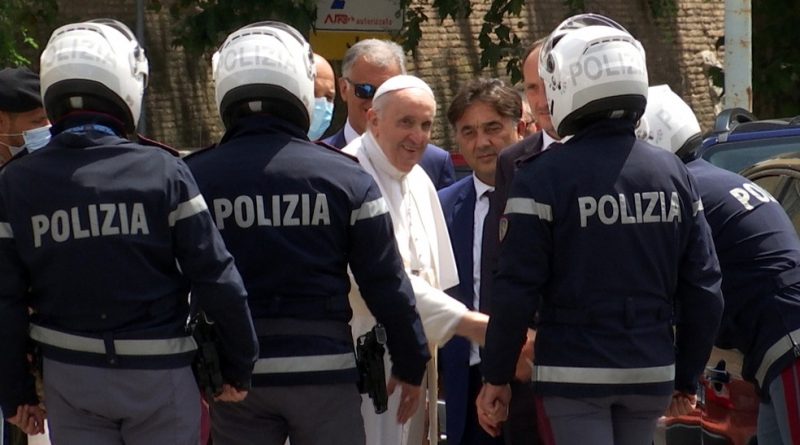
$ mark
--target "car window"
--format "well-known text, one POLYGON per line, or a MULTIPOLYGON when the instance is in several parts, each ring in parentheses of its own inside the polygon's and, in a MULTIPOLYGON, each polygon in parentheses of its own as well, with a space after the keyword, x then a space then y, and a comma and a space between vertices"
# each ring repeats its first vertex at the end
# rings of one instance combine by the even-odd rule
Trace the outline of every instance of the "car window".
POLYGON ((769 139, 760 139, 722 143, 716 144, 703 153, 702 157, 711 163, 717 166, 733 172, 738 172, 758 162, 784 153, 800 151, 800 138, 792 137, 791 138, 769 139))
POLYGON ((785 193, 780 201, 790 218, 796 230, 800 234, 800 181, 796 178, 791 178, 785 193))
POLYGON ((768 192, 777 199, 780 197, 782 189, 786 182, 787 177, 782 175, 770 175, 769 176, 765 176, 752 180, 754 182, 768 192))
POLYGON ((776 172, 775 174, 759 177, 752 180, 758 185, 766 190, 778 200, 790 218, 797 232, 800 233, 800 178, 783 174, 776 172))

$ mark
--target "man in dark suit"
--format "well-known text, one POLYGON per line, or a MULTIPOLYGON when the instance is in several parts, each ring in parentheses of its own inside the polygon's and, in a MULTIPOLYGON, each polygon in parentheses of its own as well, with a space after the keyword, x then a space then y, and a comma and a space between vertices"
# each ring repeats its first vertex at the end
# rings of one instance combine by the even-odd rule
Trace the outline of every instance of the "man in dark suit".
MULTIPOLYGON (((495 169, 498 153, 520 139, 524 130, 524 124, 521 120, 521 98, 514 90, 506 86, 498 79, 478 79, 466 85, 454 99, 448 111, 448 119, 454 130, 457 147, 474 173, 439 191, 440 199, 449 231, 459 273, 459 285, 448 292, 472 309, 488 313, 490 293, 485 285, 492 282, 486 274, 491 271, 487 262, 488 254, 484 249, 484 220, 488 215, 495 183, 495 169)), ((479 346, 463 338, 453 338, 441 351, 441 363, 447 408, 447 427, 448 443, 456 445, 503 444, 503 438, 490 436, 479 425, 475 403, 481 382, 479 346)), ((496 243, 487 235, 487 240, 493 248, 496 243)))
MULTIPOLYGON (((402 48, 394 42, 374 39, 367 39, 358 42, 348 49, 342 62, 342 76, 338 81, 342 100, 347 104, 348 116, 345 125, 338 131, 322 141, 328 144, 341 149, 366 131, 366 115, 372 104, 372 98, 377 90, 385 81, 393 76, 406 73, 402 48)), ((432 144, 428 144, 419 164, 430 178, 437 190, 452 184, 455 180, 454 168, 448 152, 432 144)))
POLYGON ((497 205, 493 210, 498 219, 502 214, 513 177, 519 163, 541 152, 559 139, 552 125, 543 82, 538 73, 538 63, 540 50, 544 39, 540 39, 533 43, 524 59, 523 74, 526 97, 538 131, 509 147, 498 157, 496 177, 497 205))
MULTIPOLYGON (((524 59, 523 72, 525 94, 538 131, 502 151, 498 156, 495 177, 495 194, 490 211, 491 218, 487 220, 488 232, 492 237, 491 241, 492 247, 488 248, 485 257, 491 266, 491 270, 495 270, 499 248, 499 221, 503 213, 511 184, 518 166, 522 162, 540 153, 559 140, 551 121, 543 82, 538 73, 539 55, 543 39, 533 42, 524 59)), ((530 368, 526 368, 525 361, 532 359, 533 340, 530 336, 523 349, 523 357, 518 364, 516 380, 511 382, 513 396, 509 408, 509 420, 504 424, 503 431, 507 444, 540 444, 535 420, 535 404, 530 379, 530 368)))

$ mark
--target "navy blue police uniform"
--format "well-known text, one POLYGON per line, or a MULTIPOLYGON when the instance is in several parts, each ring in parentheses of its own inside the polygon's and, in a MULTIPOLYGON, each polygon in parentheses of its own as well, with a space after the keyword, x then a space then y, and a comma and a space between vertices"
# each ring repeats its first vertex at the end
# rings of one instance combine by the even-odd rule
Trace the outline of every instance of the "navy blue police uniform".
MULTIPOLYGON (((347 408, 360 418, 360 397, 354 388, 358 378, 349 323, 352 314, 348 299, 350 284, 347 269, 349 265, 370 310, 386 328, 393 365, 391 373, 407 383, 420 384, 429 354, 408 278, 405 274, 395 242, 388 208, 371 176, 362 169, 355 160, 337 150, 309 142, 303 130, 284 120, 262 115, 240 117, 229 129, 217 147, 188 156, 187 161, 211 207, 214 219, 243 276, 259 338, 261 354, 254 371, 254 386, 264 388, 313 386, 312 396, 326 385, 344 384, 348 391, 347 408)), ((275 408, 281 416, 292 417, 290 404, 303 397, 298 390, 285 406, 275 408)), ((308 400, 299 415, 307 418, 314 408, 308 400)), ((319 413, 329 419, 337 413, 319 413)), ((323 421, 309 428, 325 427, 323 421)), ((286 431, 275 435, 277 442, 286 431)), ((219 432, 214 425, 215 442, 219 432)), ((270 431, 253 434, 271 435, 270 431)))
MULTIPOLYGON (((257 344, 246 300, 246 292, 231 255, 227 251, 187 165, 166 151, 132 142, 119 136, 112 124, 86 124, 80 120, 67 120, 54 127, 54 136, 47 148, 16 159, 0 172, 0 316, 3 341, 0 345, 0 401, 5 412, 14 412, 17 405, 36 402, 32 377, 26 367, 26 341, 28 334, 39 343, 46 363, 58 363, 113 370, 161 370, 189 367, 197 346, 185 329, 191 302, 215 320, 221 343, 221 368, 226 381, 240 388, 249 388, 257 344), (28 306, 33 312, 29 328, 28 306)), ((192 407, 199 430, 199 402, 192 407)))
POLYGON ((538 315, 533 378, 535 391, 541 396, 591 398, 624 394, 669 395, 674 389, 692 393, 709 355, 722 310, 719 267, 698 194, 684 165, 675 156, 635 139, 632 122, 620 119, 605 119, 589 125, 564 144, 558 144, 522 165, 514 180, 501 225, 502 241, 486 350, 483 359, 485 380, 498 386, 510 382, 531 316, 538 315), (672 335, 673 308, 677 308, 677 336, 672 335))
POLYGON ((706 217, 711 228, 723 276, 722 289, 725 300, 724 316, 716 343, 718 347, 738 349, 744 354, 742 376, 757 385, 763 397, 769 400, 768 387, 771 382, 800 356, 800 301, 800 244, 795 229, 780 203, 762 188, 741 176, 714 166, 702 159, 696 159, 686 164, 696 182, 704 204, 706 217))

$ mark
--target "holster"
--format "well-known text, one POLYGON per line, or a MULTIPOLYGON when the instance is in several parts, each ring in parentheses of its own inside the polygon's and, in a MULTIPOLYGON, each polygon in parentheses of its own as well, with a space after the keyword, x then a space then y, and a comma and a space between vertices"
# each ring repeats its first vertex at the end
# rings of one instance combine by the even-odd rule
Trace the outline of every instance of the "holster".
POLYGON ((193 316, 189 324, 190 331, 196 342, 198 348, 192 366, 193 371, 196 380, 201 391, 209 401, 223 392, 223 377, 221 371, 218 347, 218 341, 213 322, 209 320, 203 311, 200 311, 193 316))
POLYGON ((377 414, 385 412, 388 407, 388 397, 385 376, 384 358, 386 339, 386 330, 381 324, 377 324, 369 332, 357 338, 356 347, 356 360, 360 378, 358 384, 360 392, 368 394, 372 400, 377 414))

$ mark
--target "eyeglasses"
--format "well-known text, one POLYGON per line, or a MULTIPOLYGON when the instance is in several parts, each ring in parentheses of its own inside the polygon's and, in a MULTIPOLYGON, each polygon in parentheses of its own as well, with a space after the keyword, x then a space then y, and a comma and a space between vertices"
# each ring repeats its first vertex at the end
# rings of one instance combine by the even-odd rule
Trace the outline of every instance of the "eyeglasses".
POLYGON ((351 80, 346 77, 344 79, 354 87, 354 92, 355 96, 359 98, 368 100, 373 98, 378 87, 368 83, 355 83, 351 80))

